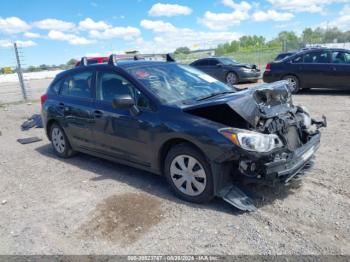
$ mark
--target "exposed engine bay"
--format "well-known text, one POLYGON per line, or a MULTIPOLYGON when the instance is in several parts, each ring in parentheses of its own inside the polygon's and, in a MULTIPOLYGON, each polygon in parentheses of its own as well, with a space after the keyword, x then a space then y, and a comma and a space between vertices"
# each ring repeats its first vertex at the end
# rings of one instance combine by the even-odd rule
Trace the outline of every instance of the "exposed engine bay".
MULTIPOLYGON (((233 153, 233 159, 226 162, 231 168, 230 175, 225 175, 238 182, 271 185, 278 183, 288 184, 292 180, 299 180, 313 165, 314 154, 320 145, 320 133, 319 128, 328 126, 325 117, 320 121, 313 119, 307 109, 302 106, 295 106, 292 101, 292 97, 286 81, 280 81, 272 84, 268 84, 238 92, 226 98, 217 100, 212 103, 208 102, 184 109, 185 112, 228 126, 220 131, 235 144, 242 149, 233 153), (264 151, 264 147, 260 148, 249 148, 249 144, 258 144, 260 137, 270 137, 270 142, 273 146, 264 151), (242 138, 240 132, 247 137, 242 138), (248 144, 242 147, 242 142, 248 144)), ((242 210, 254 211, 255 207, 251 199, 240 190, 236 183, 232 183, 220 190, 219 195, 226 201, 242 210)))
POLYGON ((308 142, 311 136, 317 133, 320 127, 326 126, 325 116, 322 121, 317 121, 312 118, 308 110, 302 106, 293 106, 291 94, 285 81, 280 81, 273 84, 264 85, 234 94, 234 99, 218 104, 211 104, 197 107, 193 109, 189 108, 184 111, 216 122, 233 127, 241 128, 249 130, 256 131, 267 134, 277 134, 288 147, 291 151, 308 142))
POLYGON ((289 89, 286 81, 280 81, 272 84, 268 84, 235 93, 229 98, 220 100, 220 103, 207 103, 191 108, 186 108, 185 111, 192 114, 235 128, 271 135, 277 135, 276 143, 280 143, 277 149, 270 152, 271 153, 248 152, 247 156, 242 155, 238 168, 241 173, 249 178, 273 181, 280 179, 286 181, 291 177, 296 175, 310 161, 311 157, 318 147, 319 141, 319 128, 324 127, 327 125, 325 116, 322 121, 317 121, 311 117, 309 112, 305 107, 293 105, 291 93, 289 89), (306 161, 302 161, 305 156, 307 149, 309 150, 306 161), (295 157, 288 168, 285 163, 292 160, 295 157), (300 163, 296 163, 296 157, 299 157, 300 163), (275 168, 278 162, 280 165, 279 169, 275 168), (314 142, 317 146, 310 147, 314 142))

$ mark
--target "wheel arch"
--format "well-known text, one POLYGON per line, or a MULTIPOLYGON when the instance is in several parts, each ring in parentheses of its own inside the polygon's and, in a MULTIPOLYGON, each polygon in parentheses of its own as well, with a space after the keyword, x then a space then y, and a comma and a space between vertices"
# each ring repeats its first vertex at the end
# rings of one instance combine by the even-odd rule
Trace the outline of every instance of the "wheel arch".
POLYGON ((202 149, 197 145, 191 141, 187 139, 178 137, 180 138, 171 138, 164 142, 160 148, 158 152, 158 167, 161 175, 163 175, 164 167, 164 162, 167 155, 170 149, 175 146, 179 144, 185 143, 191 146, 197 150, 206 158, 206 155, 202 149))
POLYGON ((55 123, 59 125, 59 122, 55 119, 51 119, 47 122, 46 127, 46 134, 49 140, 51 141, 51 136, 50 131, 53 124, 55 123))

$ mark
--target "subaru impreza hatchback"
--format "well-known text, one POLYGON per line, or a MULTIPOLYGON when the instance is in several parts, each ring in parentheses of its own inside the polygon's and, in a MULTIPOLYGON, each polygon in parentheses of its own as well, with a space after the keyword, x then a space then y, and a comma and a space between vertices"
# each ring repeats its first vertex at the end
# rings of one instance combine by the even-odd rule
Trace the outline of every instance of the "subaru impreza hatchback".
POLYGON ((243 210, 245 204, 237 197, 238 183, 257 183, 271 185, 278 183, 286 183, 297 177, 299 178, 312 166, 314 154, 320 144, 320 127, 325 126, 325 122, 312 119, 307 108, 293 105, 288 83, 284 81, 264 85, 241 91, 237 91, 202 72, 189 66, 171 62, 135 60, 117 62, 112 55, 108 64, 82 65, 58 74, 42 97, 42 115, 47 135, 57 156, 65 158, 70 157, 78 151, 146 170, 166 177, 172 190, 182 199, 194 202, 207 202, 215 196, 221 196, 243 210))

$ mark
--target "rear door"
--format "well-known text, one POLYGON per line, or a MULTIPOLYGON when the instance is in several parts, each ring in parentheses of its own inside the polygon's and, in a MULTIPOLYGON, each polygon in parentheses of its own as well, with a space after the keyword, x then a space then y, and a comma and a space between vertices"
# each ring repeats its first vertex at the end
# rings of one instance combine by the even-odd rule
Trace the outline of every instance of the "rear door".
POLYGON ((94 116, 95 120, 93 130, 93 135, 96 146, 96 150, 103 154, 124 160, 147 167, 151 165, 153 155, 150 151, 152 147, 150 145, 152 139, 153 127, 153 121, 156 121, 157 117, 151 106, 150 100, 137 89, 127 78, 123 73, 116 70, 102 70, 97 72, 96 93, 96 108, 94 112, 94 116), (112 108, 112 101, 114 97, 120 95, 130 95, 135 99, 137 106, 141 114, 133 115, 129 109, 112 108))
POLYGON ((333 77, 332 82, 332 87, 336 88, 339 87, 350 87, 350 51, 340 50, 336 51, 333 51, 332 54, 332 65, 331 63, 333 77))
POLYGON ((74 147, 89 148, 93 148, 92 134, 93 116, 92 114, 94 103, 92 96, 94 91, 94 78, 95 74, 92 70, 84 69, 66 76, 62 81, 60 92, 58 97, 57 112, 62 118, 61 123, 70 142, 74 147))
POLYGON ((298 64, 299 68, 298 69, 302 84, 306 87, 330 87, 331 85, 333 75, 332 74, 330 59, 330 54, 329 50, 318 50, 316 51, 312 51, 308 52, 303 55, 303 63, 298 64))
POLYGON ((207 73, 213 77, 220 81, 225 81, 225 76, 224 71, 225 73, 223 66, 220 62, 219 60, 215 59, 208 59, 207 67, 206 72, 207 73))

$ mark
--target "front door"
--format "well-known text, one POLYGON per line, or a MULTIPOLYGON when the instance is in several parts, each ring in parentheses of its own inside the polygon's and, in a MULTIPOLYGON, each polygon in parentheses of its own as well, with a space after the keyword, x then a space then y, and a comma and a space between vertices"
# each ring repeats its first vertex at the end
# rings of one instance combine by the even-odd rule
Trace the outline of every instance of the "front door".
POLYGON ((112 71, 101 71, 97 73, 96 94, 96 108, 94 112, 95 123, 93 130, 93 135, 96 147, 99 152, 110 156, 138 164, 144 166, 150 166, 152 161, 151 145, 152 123, 156 119, 155 114, 152 110, 148 99, 124 77, 120 72, 112 71), (132 113, 130 109, 117 109, 112 107, 112 101, 114 97, 119 95, 129 95, 134 98, 139 109, 140 113, 136 115, 132 113))
POLYGON ((332 54, 332 71, 333 77, 331 81, 332 81, 332 86, 335 88, 342 88, 344 87, 349 88, 350 86, 350 52, 341 50, 339 51, 333 51, 332 54))

